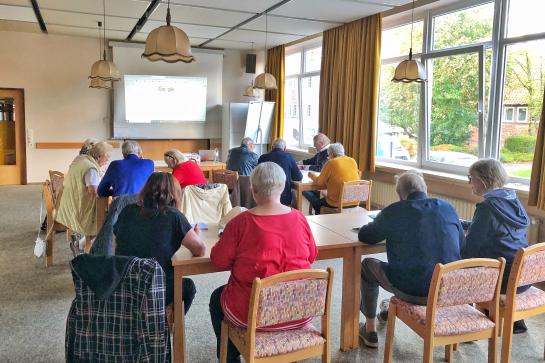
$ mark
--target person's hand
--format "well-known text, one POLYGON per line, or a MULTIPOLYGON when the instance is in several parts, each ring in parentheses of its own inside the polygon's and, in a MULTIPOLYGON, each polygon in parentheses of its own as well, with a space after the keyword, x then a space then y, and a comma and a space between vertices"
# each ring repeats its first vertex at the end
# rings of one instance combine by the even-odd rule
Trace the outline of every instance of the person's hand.
POLYGON ((195 233, 199 236, 200 236, 201 231, 199 227, 198 228, 198 223, 196 224, 195 225, 193 229, 195 233))

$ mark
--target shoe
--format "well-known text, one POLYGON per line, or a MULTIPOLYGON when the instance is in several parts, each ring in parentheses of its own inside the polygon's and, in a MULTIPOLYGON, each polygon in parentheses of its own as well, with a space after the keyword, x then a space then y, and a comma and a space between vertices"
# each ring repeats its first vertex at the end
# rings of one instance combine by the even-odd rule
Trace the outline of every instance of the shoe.
POLYGON ((81 237, 79 234, 75 233, 71 235, 70 248, 73 254, 73 256, 74 258, 83 253, 83 252, 80 248, 80 241, 81 237))
POLYGON ((384 323, 386 323, 388 319, 388 312, 390 299, 385 299, 381 301, 380 307, 380 311, 377 317, 379 322, 384 323))
POLYGON ((519 334, 527 332, 527 327, 524 321, 525 320, 517 320, 519 321, 515 321, 513 325, 513 334, 519 334))
POLYGON ((359 334, 360 339, 363 341, 364 345, 370 348, 378 348, 378 336, 376 332, 366 332, 365 325, 366 324, 360 323, 359 334))

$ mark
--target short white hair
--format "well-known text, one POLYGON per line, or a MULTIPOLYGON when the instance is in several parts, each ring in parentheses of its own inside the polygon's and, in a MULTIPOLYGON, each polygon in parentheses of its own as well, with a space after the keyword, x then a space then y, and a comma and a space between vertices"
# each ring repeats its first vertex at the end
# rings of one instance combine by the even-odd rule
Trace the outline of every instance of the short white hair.
POLYGON ((272 147, 275 148, 285 149, 286 148, 286 144, 285 140, 281 138, 278 138, 274 140, 272 147))
POLYGON ((123 142, 122 147, 122 155, 127 156, 131 154, 140 155, 142 151, 142 150, 138 142, 133 140, 127 140, 123 142))
POLYGON ((270 197, 275 192, 281 192, 285 189, 286 177, 284 170, 277 164, 272 162, 264 162, 259 164, 254 169, 250 177, 252 188, 255 194, 265 197, 270 197))
POLYGON ((246 145, 248 146, 254 144, 254 143, 253 139, 249 137, 246 137, 241 140, 241 145, 246 145))
POLYGON ((345 155, 345 150, 342 144, 340 143, 332 143, 327 150, 328 150, 328 155, 332 158, 345 155))
POLYGON ((414 192, 422 192, 427 193, 427 186, 423 176, 421 173, 415 170, 409 170, 396 176, 396 191, 402 200, 406 200, 409 195, 414 192))

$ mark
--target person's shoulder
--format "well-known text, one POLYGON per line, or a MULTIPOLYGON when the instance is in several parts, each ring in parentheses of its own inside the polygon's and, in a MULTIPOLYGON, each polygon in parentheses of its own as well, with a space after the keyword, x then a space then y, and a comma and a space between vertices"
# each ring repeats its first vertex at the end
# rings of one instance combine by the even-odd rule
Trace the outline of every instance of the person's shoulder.
POLYGON ((122 210, 120 214, 120 218, 123 216, 135 215, 140 211, 141 207, 136 203, 133 203, 126 205, 122 210))
POLYGON ((149 159, 139 159, 139 163, 143 165, 148 166, 154 167, 155 165, 154 161, 149 159))

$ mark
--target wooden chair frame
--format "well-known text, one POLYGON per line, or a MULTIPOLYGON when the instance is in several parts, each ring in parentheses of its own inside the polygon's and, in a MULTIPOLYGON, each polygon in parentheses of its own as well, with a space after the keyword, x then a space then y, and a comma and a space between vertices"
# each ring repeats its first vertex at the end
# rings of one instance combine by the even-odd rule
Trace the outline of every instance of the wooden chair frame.
POLYGON ((328 267, 326 271, 317 269, 308 269, 291 271, 271 276, 264 279, 256 278, 253 282, 249 308, 248 321, 248 326, 245 337, 246 345, 236 334, 232 334, 229 323, 224 320, 221 326, 220 362, 226 362, 228 341, 230 339, 244 358, 246 362, 253 363, 292 362, 316 356, 322 356, 322 362, 330 363, 330 323, 329 323, 333 277, 334 273, 332 268, 328 267), (325 311, 321 321, 321 332, 322 336, 325 340, 324 344, 318 345, 276 356, 259 358, 255 357, 255 343, 259 297, 262 289, 275 284, 299 279, 323 279, 328 281, 326 297, 325 311))
POLYGON ((396 304, 391 302, 388 311, 389 316, 388 321, 384 357, 384 363, 392 362, 393 341, 396 318, 399 318, 421 337, 424 339, 424 351, 423 362, 430 363, 433 361, 433 346, 445 346, 445 361, 451 362, 453 354, 453 345, 462 342, 485 339, 489 339, 488 354, 488 362, 497 362, 497 347, 498 339, 497 334, 499 330, 499 302, 501 283, 505 266, 505 259, 501 258, 498 260, 478 258, 455 261, 448 264, 437 264, 432 275, 426 307, 426 324, 423 326, 414 321, 410 316, 401 311, 397 311, 396 304), (443 274, 459 269, 472 268, 480 267, 499 268, 499 273, 493 298, 490 303, 491 310, 489 318, 495 323, 493 328, 465 334, 446 336, 434 336, 435 324, 435 319, 437 311, 437 301, 440 289, 440 285, 443 274))
MULTIPOLYGON (((55 202, 54 193, 51 182, 47 179, 42 186, 42 191, 46 212, 47 223, 46 224, 46 254, 45 263, 46 267, 53 265, 53 259, 54 237, 57 229, 66 228, 66 238, 69 239, 70 231, 63 225, 55 221, 55 219, 59 201, 55 202)), ((62 189, 59 194, 59 197, 62 193, 62 189)))
POLYGON ((335 213, 342 213, 344 207, 343 203, 345 187, 352 185, 368 185, 369 189, 368 198, 365 200, 359 201, 356 206, 359 206, 363 202, 365 202, 365 207, 369 212, 371 209, 371 200, 372 184, 373 184, 372 180, 356 180, 354 181, 344 182, 340 200, 341 201, 339 207, 335 208, 331 208, 322 206, 320 210, 322 214, 335 213))

